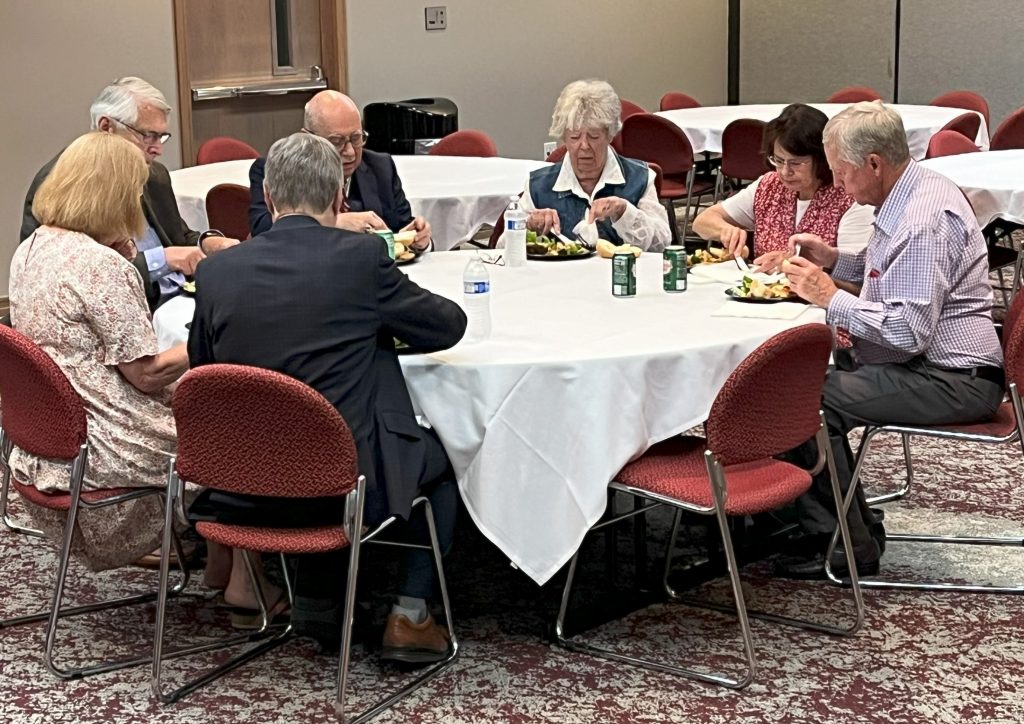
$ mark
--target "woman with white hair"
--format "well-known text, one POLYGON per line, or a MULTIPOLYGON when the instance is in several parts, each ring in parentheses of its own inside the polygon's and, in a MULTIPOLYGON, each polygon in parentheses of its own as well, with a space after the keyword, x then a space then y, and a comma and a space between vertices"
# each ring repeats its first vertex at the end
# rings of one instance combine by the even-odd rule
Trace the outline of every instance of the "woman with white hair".
POLYGON ((599 237, 618 244, 627 243, 649 251, 659 251, 670 242, 671 235, 666 212, 658 201, 655 185, 655 175, 644 162, 621 157, 611 148, 611 142, 621 126, 619 97, 607 82, 598 80, 579 80, 564 87, 555 105, 549 134, 565 143, 567 154, 560 163, 532 172, 522 199, 522 207, 528 211, 527 228, 541 234, 551 231, 572 232, 586 224, 596 224, 599 237))

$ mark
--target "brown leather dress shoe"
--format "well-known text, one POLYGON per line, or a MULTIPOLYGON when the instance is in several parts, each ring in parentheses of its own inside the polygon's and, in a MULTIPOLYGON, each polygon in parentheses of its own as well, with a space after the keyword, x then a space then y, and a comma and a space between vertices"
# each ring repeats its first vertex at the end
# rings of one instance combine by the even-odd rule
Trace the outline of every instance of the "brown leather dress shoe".
POLYGON ((408 617, 400 614, 390 614, 385 627, 381 657, 382 659, 411 664, 425 664, 440 661, 450 654, 450 644, 448 630, 437 624, 430 614, 421 624, 414 624, 408 617))

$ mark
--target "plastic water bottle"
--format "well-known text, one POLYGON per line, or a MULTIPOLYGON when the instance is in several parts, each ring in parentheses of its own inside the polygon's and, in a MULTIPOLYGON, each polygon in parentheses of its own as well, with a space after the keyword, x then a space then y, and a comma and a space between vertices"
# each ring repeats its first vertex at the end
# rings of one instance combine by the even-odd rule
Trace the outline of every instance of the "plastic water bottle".
POLYGON ((510 267, 521 267, 526 265, 526 224, 528 213, 521 208, 518 196, 512 196, 505 212, 505 229, 503 234, 504 242, 504 253, 506 265, 510 267))
POLYGON ((474 254, 467 264, 463 274, 464 308, 468 319, 468 323, 465 340, 470 343, 483 341, 490 336, 491 330, 490 299, 491 295, 490 278, 488 271, 478 255, 474 254))

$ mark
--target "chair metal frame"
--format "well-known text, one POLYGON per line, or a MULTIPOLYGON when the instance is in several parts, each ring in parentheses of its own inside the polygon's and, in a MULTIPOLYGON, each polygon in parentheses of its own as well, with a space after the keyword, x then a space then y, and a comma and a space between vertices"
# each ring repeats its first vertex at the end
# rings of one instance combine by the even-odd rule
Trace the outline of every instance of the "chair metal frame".
MULTIPOLYGON (((368 721, 389 708, 419 687, 451 667, 459 657, 459 644, 453 625, 450 603, 432 508, 427 497, 417 497, 411 506, 424 505, 430 540, 430 545, 375 539, 398 519, 392 516, 364 535, 356 535, 363 527, 365 477, 360 475, 356 485, 345 497, 344 529, 349 540, 349 569, 346 583, 339 665, 334 705, 336 718, 343 724, 357 724, 368 721), (345 715, 359 559, 363 543, 428 550, 432 552, 450 639, 450 650, 448 656, 426 668, 397 691, 382 698, 350 719, 345 715)), ((164 704, 173 703, 264 653, 288 641, 292 633, 292 623, 276 625, 270 621, 268 604, 259 585, 249 550, 243 556, 249 577, 257 596, 262 625, 256 632, 224 640, 175 650, 175 656, 202 652, 254 641, 260 643, 173 690, 165 693, 163 685, 163 670, 167 596, 163 592, 170 571, 166 545, 162 550, 160 572, 161 587, 157 607, 151 685, 153 695, 164 704)), ((168 490, 165 513, 165 526, 170 526, 175 518, 187 522, 183 496, 184 484, 176 471, 175 458, 169 463, 168 490)), ((293 585, 287 572, 284 554, 280 554, 289 604, 293 604, 293 585)))
MULTIPOLYGON (((53 674, 63 679, 80 678, 149 663, 152 656, 128 657, 64 669, 56 663, 54 652, 57 642, 58 623, 61 618, 155 601, 159 595, 180 595, 189 583, 189 574, 180 540, 173 530, 165 538, 165 545, 173 545, 181 572, 181 580, 168 590, 164 588, 158 593, 140 594, 67 608, 62 606, 76 523, 79 510, 98 509, 153 495, 164 498, 164 488, 141 488, 93 502, 82 499, 84 476, 87 468, 89 448, 87 442, 82 444, 76 457, 68 464, 70 477, 69 494, 71 498, 59 552, 58 564, 50 608, 45 611, 0 620, 0 629, 47 620, 44 654, 44 663, 53 674)), ((7 528, 30 537, 45 538, 44 532, 19 525, 8 516, 8 504, 12 474, 9 462, 13 442, 0 425, 0 458, 3 468, 3 478, 0 490, 0 516, 7 528)), ((163 577, 160 585, 167 587, 168 581, 163 577)), ((165 548, 163 552, 169 556, 169 548, 165 548)))
MULTIPOLYGON (((1008 394, 1015 418, 1015 429, 1004 436, 968 433, 950 429, 900 425, 869 426, 865 428, 858 450, 849 488, 843 503, 844 514, 850 508, 857 486, 861 484, 861 472, 873 439, 879 434, 892 433, 901 435, 906 471, 905 480, 897 490, 869 498, 867 503, 876 504, 900 499, 908 493, 913 482, 913 470, 909 438, 914 435, 949 440, 966 441, 997 445, 1018 443, 1024 455, 1024 408, 1016 382, 1008 383, 1008 394)), ((1024 584, 1017 586, 975 583, 965 584, 933 581, 921 582, 862 579, 859 584, 864 588, 887 588, 892 589, 994 593, 1024 593, 1024 584)), ((967 536, 906 533, 900 534, 886 533, 886 541, 1020 547, 1024 546, 1024 536, 967 536)), ((832 582, 841 585, 846 585, 831 569, 831 555, 837 544, 837 538, 833 535, 826 559, 826 574, 832 582)))
MULTIPOLYGON (((670 599, 693 605, 737 614, 744 654, 745 670, 741 677, 736 677, 685 667, 633 656, 585 642, 571 639, 565 635, 565 623, 574 578, 582 544, 571 560, 555 626, 555 642, 568 649, 648 669, 665 672, 735 689, 743 688, 753 681, 757 669, 749 617, 755 617, 786 625, 832 634, 851 636, 859 630, 864 620, 864 605, 845 516, 839 516, 838 534, 843 540, 846 559, 851 577, 851 588, 855 610, 854 622, 847 626, 837 626, 766 612, 748 610, 745 604, 738 564, 732 541, 726 509, 727 492, 726 471, 712 451, 708 450, 703 454, 714 501, 711 507, 701 506, 613 481, 609 486, 614 491, 626 493, 651 503, 640 508, 615 516, 592 527, 589 533, 664 505, 676 508, 663 575, 663 586, 670 599), (727 606, 685 598, 672 588, 668 580, 682 511, 715 516, 721 534, 728 570, 734 606, 727 606)), ((808 472, 813 476, 827 465, 837 509, 842 498, 824 422, 824 415, 820 414, 821 422, 815 437, 818 448, 818 459, 814 468, 808 472)))

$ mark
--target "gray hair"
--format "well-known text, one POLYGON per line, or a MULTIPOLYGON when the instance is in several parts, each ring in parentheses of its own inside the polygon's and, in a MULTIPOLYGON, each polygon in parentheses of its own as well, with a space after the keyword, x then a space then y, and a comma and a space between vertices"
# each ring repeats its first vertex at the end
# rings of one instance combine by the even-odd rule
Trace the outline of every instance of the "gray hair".
POLYGON ((894 166, 903 165, 910 157, 906 133, 901 117, 895 110, 879 101, 856 103, 840 112, 827 123, 823 131, 823 143, 834 148, 840 159, 857 167, 863 167, 869 154, 877 154, 894 166))
POLYGON ((144 80, 137 77, 124 77, 116 80, 102 90, 90 108, 91 128, 96 131, 100 117, 107 117, 123 123, 133 124, 137 121, 139 108, 148 104, 168 116, 172 108, 159 90, 144 80))
POLYGON ((337 150, 326 140, 309 133, 298 132, 274 142, 268 153, 265 168, 265 188, 276 208, 298 209, 305 208, 319 213, 328 209, 336 197, 343 181, 343 163, 337 150))
POLYGON ((567 85, 561 92, 556 102, 549 132, 552 137, 562 139, 566 133, 587 128, 600 128, 606 130, 610 138, 614 137, 621 127, 620 115, 621 111, 621 104, 618 96, 610 84, 603 80, 590 79, 575 81, 567 85))

